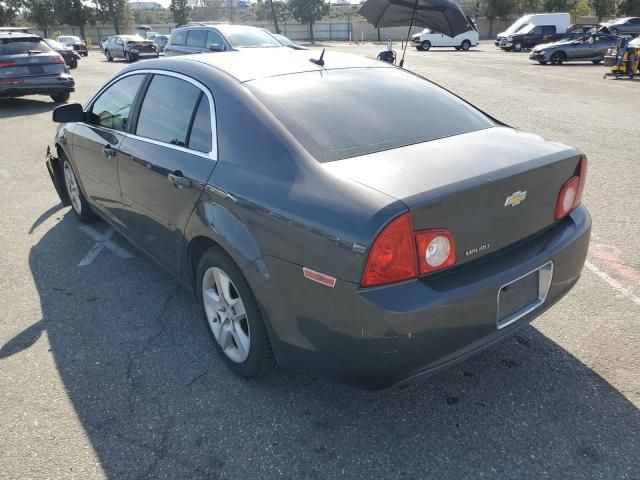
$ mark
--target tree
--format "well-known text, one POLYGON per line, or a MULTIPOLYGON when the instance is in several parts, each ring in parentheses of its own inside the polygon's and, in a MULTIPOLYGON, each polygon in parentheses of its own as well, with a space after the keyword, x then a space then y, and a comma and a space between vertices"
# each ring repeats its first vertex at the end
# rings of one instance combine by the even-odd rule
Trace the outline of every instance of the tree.
POLYGON ((24 12, 26 19, 35 24, 43 33, 44 37, 49 37, 49 27, 53 25, 54 21, 54 0, 27 0, 24 5, 24 12))
POLYGON ((622 0, 618 6, 618 13, 622 13, 626 16, 640 16, 640 0, 622 0))
POLYGON ((57 19, 60 23, 79 27, 80 33, 80 37, 86 41, 85 28, 88 22, 95 23, 95 9, 92 8, 86 5, 80 0, 54 0, 54 7, 57 19))
POLYGON ((315 21, 320 19, 329 12, 329 5, 324 2, 324 0, 289 0, 289 7, 294 18, 301 23, 309 24, 311 43, 314 43, 314 38, 313 25, 315 21))
POLYGON ((190 6, 189 0, 172 0, 169 8, 173 16, 173 19, 176 25, 183 25, 189 22, 190 20, 191 4, 190 6))
POLYGON ((574 23, 579 23, 578 19, 582 17, 586 17, 591 15, 591 7, 588 0, 578 0, 571 11, 571 14, 573 18, 574 23))
POLYGON ((290 14, 287 3, 283 1, 271 0, 258 0, 255 6, 255 13, 257 21, 273 21, 275 33, 281 34, 279 23, 285 22, 290 16, 290 14))
POLYGON ((614 0, 590 0, 591 5, 593 12, 598 19, 598 22, 601 22, 603 17, 611 15, 614 11, 615 3, 614 5, 614 0))
POLYGON ((491 38, 493 35, 493 22, 497 19, 503 18, 513 12, 515 6, 512 0, 484 0, 485 14, 489 22, 489 30, 488 34, 491 38))
POLYGON ((568 12, 572 10, 575 6, 578 0, 543 0, 543 5, 544 11, 551 12, 568 12))
POLYGON ((22 0, 0 0, 0 26, 11 25, 14 21, 19 12, 19 11, 22 6, 22 0))
POLYGON ((122 34, 124 31, 132 29, 133 25, 133 18, 127 0, 96 0, 96 3, 99 9, 99 15, 103 20, 111 22, 117 35, 122 34))

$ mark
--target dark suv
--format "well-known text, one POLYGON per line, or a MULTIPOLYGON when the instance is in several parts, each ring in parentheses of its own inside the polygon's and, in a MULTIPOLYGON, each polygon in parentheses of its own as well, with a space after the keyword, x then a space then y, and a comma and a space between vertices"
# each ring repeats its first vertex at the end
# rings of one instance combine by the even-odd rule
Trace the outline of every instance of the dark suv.
POLYGON ((17 97, 37 94, 50 96, 56 102, 64 102, 68 100, 75 87, 74 78, 69 74, 63 57, 48 46, 41 37, 29 33, 15 32, 0 32, 0 98, 17 97))
POLYGON ((224 24, 188 24, 173 31, 168 42, 165 47, 165 56, 172 56, 215 51, 237 50, 243 48, 255 48, 284 47, 272 35, 259 28, 247 26, 224 24))
POLYGON ((553 25, 539 25, 535 26, 530 24, 529 26, 525 27, 516 33, 512 34, 508 36, 506 46, 501 48, 507 50, 522 51, 520 50, 531 48, 539 44, 552 42, 556 41, 557 37, 556 27, 553 25))

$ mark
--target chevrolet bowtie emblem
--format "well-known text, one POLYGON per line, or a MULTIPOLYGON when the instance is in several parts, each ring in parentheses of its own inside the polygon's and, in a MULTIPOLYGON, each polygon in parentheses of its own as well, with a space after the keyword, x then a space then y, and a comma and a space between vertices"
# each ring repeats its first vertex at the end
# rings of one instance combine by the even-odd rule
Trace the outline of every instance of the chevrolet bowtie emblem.
POLYGON ((506 207, 511 206, 513 207, 518 205, 523 202, 526 198, 527 194, 527 191, 517 191, 510 195, 506 198, 504 206, 506 207))

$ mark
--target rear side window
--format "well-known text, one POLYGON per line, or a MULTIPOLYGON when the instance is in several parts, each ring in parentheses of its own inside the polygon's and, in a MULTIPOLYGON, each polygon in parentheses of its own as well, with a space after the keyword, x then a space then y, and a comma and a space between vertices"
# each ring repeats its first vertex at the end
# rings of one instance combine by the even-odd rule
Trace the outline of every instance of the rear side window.
POLYGON ((460 99, 420 77, 392 68, 361 68, 357 69, 340 69, 287 75, 251 81, 245 84, 302 145, 313 156, 320 162, 332 161, 381 151, 492 127, 494 123, 484 114, 460 99))
POLYGON ((22 38, 8 38, 0 39, 0 55, 5 55, 26 54, 30 51, 48 52, 52 50, 43 40, 37 37, 24 37, 22 38))
MULTIPOLYGON (((150 84, 142 104, 138 120, 136 134, 151 139, 179 146, 185 147, 189 146, 189 135, 202 92, 199 88, 188 82, 177 78, 160 75, 155 75, 150 84)), ((211 136, 209 132, 209 148, 211 141, 211 136)), ((204 140, 200 140, 200 147, 204 140)))
POLYGON ((211 118, 209 102, 207 96, 202 94, 197 110, 195 114, 188 142, 188 147, 194 150, 205 152, 210 152, 212 148, 212 139, 211 118))
POLYGON ((207 36, 207 30, 190 30, 187 37, 187 46, 200 48, 204 48, 207 36))
POLYGON ((121 131, 127 131, 131 107, 142 82, 146 78, 144 74, 128 76, 116 82, 107 88, 97 99, 93 104, 91 110, 92 116, 91 123, 105 127, 121 131))
POLYGON ((213 44, 217 44, 221 49, 226 50, 226 44, 221 35, 217 32, 213 30, 209 30, 206 42, 206 47, 208 48, 213 44))
POLYGON ((184 45, 186 41, 187 31, 188 30, 177 30, 172 33, 170 39, 171 37, 170 43, 176 45, 184 45))

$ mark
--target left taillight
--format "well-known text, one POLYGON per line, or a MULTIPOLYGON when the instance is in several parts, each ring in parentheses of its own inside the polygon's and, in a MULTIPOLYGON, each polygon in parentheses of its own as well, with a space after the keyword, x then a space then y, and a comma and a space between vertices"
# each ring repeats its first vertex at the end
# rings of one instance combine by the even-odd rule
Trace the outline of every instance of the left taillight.
POLYGON ((57 64, 65 64, 65 62, 62 56, 61 55, 57 55, 59 56, 53 57, 52 63, 57 64))
POLYGON ((558 196, 555 212, 555 219, 558 220, 563 218, 576 208, 581 202, 586 180, 587 164, 587 157, 582 154, 575 173, 562 187, 558 196))
POLYGON ((361 282, 362 287, 370 287, 400 282, 416 278, 420 275, 431 273, 456 264, 455 242, 453 235, 447 229, 436 229, 414 232, 409 212, 391 221, 380 233, 372 245, 363 274, 361 282))
POLYGON ((18 65, 16 61, 0 61, 0 68, 6 68, 14 66, 18 65))

